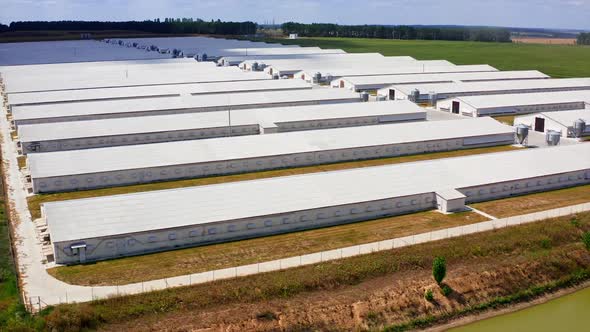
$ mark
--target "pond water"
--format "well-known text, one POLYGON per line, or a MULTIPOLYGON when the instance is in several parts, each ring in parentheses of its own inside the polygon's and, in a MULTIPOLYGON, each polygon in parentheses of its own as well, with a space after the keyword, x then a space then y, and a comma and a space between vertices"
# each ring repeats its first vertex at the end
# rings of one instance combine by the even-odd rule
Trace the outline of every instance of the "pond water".
POLYGON ((532 331, 530 332, 581 331, 590 331, 590 287, 584 289, 560 298, 516 312, 487 319, 464 326, 449 330, 455 332, 487 332, 496 331, 509 332, 513 331, 524 332, 532 331))

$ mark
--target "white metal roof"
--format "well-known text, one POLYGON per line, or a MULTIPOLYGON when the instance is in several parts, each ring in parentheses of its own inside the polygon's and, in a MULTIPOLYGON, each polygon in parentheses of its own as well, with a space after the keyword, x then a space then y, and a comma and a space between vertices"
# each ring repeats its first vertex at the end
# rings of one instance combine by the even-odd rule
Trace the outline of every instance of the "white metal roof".
POLYGON ((164 55, 154 52, 147 52, 132 48, 121 47, 117 48, 111 45, 91 40, 79 40, 77 41, 65 41, 6 43, 0 44, 0 65, 21 65, 26 64, 49 63, 71 62, 126 60, 164 58, 170 58, 170 54, 164 55))
POLYGON ((202 70, 212 70, 216 68, 215 64, 211 62, 198 62, 193 59, 183 58, 155 59, 126 61, 110 61, 88 62, 75 62, 69 63, 47 64, 22 65, 16 66, 0 66, 0 72, 6 77, 12 77, 9 75, 26 76, 37 75, 37 77, 42 77, 54 75, 62 75, 73 74, 90 75, 94 73, 101 73, 125 70, 133 71, 144 69, 157 69, 159 68, 168 70, 178 68, 198 68, 202 70))
POLYGON ((590 92, 583 90, 581 91, 567 91, 553 92, 533 93, 511 94, 488 95, 476 96, 465 96, 453 98, 455 100, 459 100, 477 109, 506 107, 532 105, 555 104, 577 102, 585 102, 590 103, 590 92))
POLYGON ((44 77, 38 77, 36 80, 29 77, 5 79, 5 89, 6 93, 64 90, 119 87, 132 86, 173 84, 213 82, 259 80, 271 79, 267 75, 261 72, 243 72, 234 67, 219 67, 214 70, 188 69, 175 69, 171 71, 154 69, 155 70, 143 70, 128 74, 127 71, 122 70, 114 74, 109 72, 107 77, 86 77, 79 79, 68 76, 58 76, 54 78, 44 77))
POLYGON ((54 63, 44 64, 13 65, 11 66, 0 66, 0 72, 4 74, 9 74, 15 72, 27 75, 36 73, 40 74, 53 73, 63 71, 69 71, 92 70, 98 67, 109 68, 127 68, 136 66, 172 64, 173 65, 187 64, 188 63, 192 64, 196 62, 199 66, 206 67, 215 67, 215 64, 210 62, 197 62, 193 59, 185 58, 156 58, 158 59, 129 60, 82 62, 54 63))
MULTIPOLYGON (((381 61, 386 58, 381 53, 346 53, 342 54, 327 54, 317 59, 277 59, 260 57, 256 59, 243 61, 246 63, 251 63, 255 62, 264 63, 269 66, 275 66, 282 70, 295 70, 299 68, 303 65, 307 65, 315 63, 318 64, 326 64, 338 62, 355 63, 362 63, 365 61, 381 61)), ((396 58, 402 61, 417 61, 410 57, 389 57, 393 59, 396 58)))
POLYGON ((396 66, 370 66, 366 65, 362 66, 344 66, 334 67, 336 66, 315 67, 315 66, 302 69, 301 71, 309 75, 319 72, 324 76, 340 77, 351 76, 368 76, 387 75, 410 74, 437 73, 470 72, 477 72, 498 71, 498 70, 488 65, 463 65, 441 66, 418 65, 409 63, 396 66))
POLYGON ((354 85, 362 85, 379 84, 383 85, 390 84, 390 85, 401 84, 427 82, 446 82, 459 81, 482 80, 508 79, 539 78, 549 78, 549 76, 536 70, 530 70, 526 71, 501 71, 479 72, 457 72, 447 73, 425 74, 401 75, 358 76, 347 77, 343 77, 338 80, 345 80, 354 85))
POLYGON ((235 137, 228 137, 206 140, 185 141, 80 150, 34 154, 27 157, 32 178, 39 178, 145 168, 174 165, 179 165, 286 155, 301 153, 354 148, 411 142, 425 142, 435 140, 512 133, 513 129, 488 117, 482 118, 427 122, 418 122, 344 128, 235 137))
POLYGON ((590 169, 590 158, 579 158, 590 153, 590 144, 578 144, 544 149, 529 149, 518 151, 477 155, 400 164, 268 179, 187 188, 57 202, 43 203, 43 210, 53 242, 69 241, 203 224, 348 204, 437 191, 452 188, 458 189, 486 184, 517 180, 590 169))
MULTIPOLYGON (((199 128, 212 128, 228 126, 228 114, 225 110, 217 112, 210 112, 123 118, 82 121, 62 122, 43 124, 20 125, 18 129, 19 140, 23 142, 54 140, 145 133, 175 131, 199 128)), ((244 110, 232 113, 231 122, 232 126, 314 120, 410 114, 425 113, 425 110, 413 103, 406 100, 358 103, 347 103, 284 107, 244 110)))
POLYGON ((359 94, 340 89, 321 88, 323 89, 276 91, 238 93, 226 93, 172 97, 106 100, 35 105, 16 106, 12 108, 13 120, 18 121, 27 119, 56 118, 74 116, 115 114, 169 110, 197 109, 211 107, 231 107, 243 105, 252 105, 271 104, 339 100, 360 99, 359 94))
POLYGON ((293 59, 315 59, 324 57, 325 55, 334 54, 343 54, 347 53, 340 49, 328 49, 324 50, 318 49, 317 51, 299 52, 293 52, 292 49, 284 49, 283 54, 259 55, 252 55, 230 56, 224 56, 217 62, 221 62, 225 61, 231 63, 241 63, 247 61, 257 62, 258 61, 280 60, 293 59))
POLYGON ((82 101, 108 99, 118 99, 144 97, 169 96, 178 96, 188 94, 203 94, 237 92, 282 90, 305 89, 312 89, 311 85, 301 80, 263 80, 257 81, 217 82, 208 83, 176 84, 160 86, 141 86, 95 89, 84 89, 61 91, 49 91, 22 93, 8 95, 8 105, 22 105, 52 103, 71 101, 82 101))
POLYGON ((568 78, 564 79, 547 79, 541 80, 537 79, 529 80, 506 80, 479 82, 440 83, 426 84, 416 84, 398 85, 394 86, 397 90, 409 95, 413 89, 417 89, 422 93, 435 92, 440 94, 449 93, 483 92, 492 91, 530 90, 538 89, 559 88, 567 89, 568 88, 586 88, 590 89, 590 78, 568 78))
POLYGON ((304 48, 297 45, 291 45, 273 44, 261 42, 256 42, 244 40, 198 37, 167 37, 165 38, 129 38, 125 39, 119 38, 112 38, 115 40, 122 40, 125 42, 136 42, 143 45, 155 45, 160 48, 175 49, 175 48, 189 53, 204 54, 215 57, 230 55, 261 54, 274 54, 281 52, 285 49, 299 50, 304 48))
POLYGON ((28 68, 21 70, 2 72, 3 77, 7 82, 6 86, 8 93, 13 93, 13 90, 21 89, 25 89, 27 85, 33 85, 29 89, 40 86, 49 82, 62 80, 73 81, 70 84, 74 83, 81 84, 86 81, 104 81, 122 79, 130 81, 142 79, 151 80, 154 76, 169 77, 175 76, 180 78, 192 75, 217 74, 222 74, 226 75, 231 74, 235 75, 240 73, 239 68, 229 67, 224 67, 220 68, 216 66, 204 65, 195 61, 190 62, 172 63, 139 64, 129 65, 130 64, 103 66, 97 65, 84 67, 74 66, 70 67, 48 68, 41 70, 28 68))

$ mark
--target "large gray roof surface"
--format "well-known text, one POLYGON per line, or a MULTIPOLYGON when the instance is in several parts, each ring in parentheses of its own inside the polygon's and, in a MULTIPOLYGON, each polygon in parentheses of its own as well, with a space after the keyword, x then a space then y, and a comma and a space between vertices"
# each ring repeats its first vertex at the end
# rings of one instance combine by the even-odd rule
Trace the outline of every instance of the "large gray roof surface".
POLYGON ((416 84, 394 85, 396 89, 404 93, 409 94, 416 88, 423 93, 433 92, 440 93, 451 93, 497 91, 524 90, 555 88, 586 88, 590 89, 590 78, 566 78, 562 79, 534 79, 512 80, 503 80, 479 82, 465 82, 443 83, 421 84, 416 84))
POLYGON ((510 79, 535 78, 549 78, 549 76, 538 71, 534 70, 524 70, 522 71, 501 71, 479 72, 459 72, 427 74, 399 75, 360 76, 343 77, 338 80, 347 80, 352 84, 358 85, 367 84, 399 84, 425 82, 449 82, 458 80, 460 81, 477 80, 510 79))
POLYGON ((219 138, 214 139, 170 142, 91 149, 31 154, 27 159, 32 178, 40 178, 148 168, 175 165, 181 165, 288 155, 303 153, 377 146, 413 142, 426 142, 446 139, 463 138, 512 133, 513 129, 490 118, 481 118, 426 122, 417 122, 294 132, 219 138))
POLYGON ((301 80, 263 80, 257 81, 216 82, 206 83, 178 84, 159 86, 141 86, 93 89, 83 89, 63 91, 50 91, 8 94, 8 103, 11 105, 20 105, 50 103, 54 103, 70 101, 82 101, 106 99, 118 99, 144 97, 167 96, 186 94, 205 94, 250 91, 279 90, 302 89, 312 89, 311 85, 301 80))
POLYGON ((206 94, 182 96, 129 99, 106 100, 33 105, 16 106, 12 108, 13 121, 28 119, 55 118, 74 116, 118 114, 167 110, 177 110, 198 109, 210 107, 221 107, 283 103, 346 100, 360 99, 360 94, 341 89, 322 88, 322 89, 276 91, 206 94))
POLYGON ((81 40, 77 41, 26 42, 18 43, 4 43, 0 44, 0 65, 5 66, 50 63, 77 62, 96 61, 131 60, 170 58, 169 54, 163 55, 156 52, 147 52, 136 49, 122 47, 116 48, 112 45, 107 44, 91 40, 81 40))
POLYGON ((456 97, 452 99, 459 100, 475 108, 492 108, 518 106, 533 105, 553 104, 577 102, 585 102, 590 103, 590 91, 582 90, 577 91, 566 91, 548 92, 504 94, 493 95, 467 96, 456 97))
POLYGON ((5 90, 7 94, 27 92, 86 89, 155 85, 213 82, 257 80, 269 79, 268 75, 261 72, 242 72, 239 68, 231 67, 220 67, 220 68, 187 64, 179 67, 164 65, 165 69, 157 65, 130 69, 104 70, 88 74, 73 72, 66 72, 43 76, 20 75, 17 71, 5 78, 5 90))
POLYGON ((498 70, 488 65, 455 65, 451 66, 439 65, 422 65, 409 63, 396 66, 380 66, 364 65, 348 66, 344 65, 340 66, 326 66, 320 67, 312 66, 298 70, 309 74, 319 72, 324 76, 340 77, 351 76, 366 76, 389 75, 415 74, 432 73, 476 72, 490 72, 498 70))
MULTIPOLYGON (((208 128, 227 127, 229 123, 228 112, 224 111, 192 113, 124 118, 33 124, 19 126, 18 131, 19 140, 23 142, 55 140, 77 138, 99 137, 103 136, 174 131, 201 128, 208 128)), ((394 115, 425 113, 425 110, 413 103, 405 100, 379 102, 326 104, 242 110, 231 113, 231 122, 233 126, 315 120, 394 115)))
POLYGON ((247 54, 272 54, 276 52, 283 52, 284 49, 289 49, 298 50, 304 48, 297 45, 285 45, 273 43, 256 42, 245 40, 226 39, 201 37, 169 37, 165 38, 112 38, 116 40, 120 39, 126 42, 136 42, 143 45, 155 45, 160 48, 175 49, 179 49, 188 52, 192 52, 201 54, 205 53, 209 56, 242 55, 247 54))
POLYGON ((481 185, 590 169, 590 158, 579 158, 590 155, 590 144, 578 144, 544 149, 529 149, 518 151, 495 153, 347 170, 187 188, 48 203, 43 204, 44 216, 48 223, 53 243, 58 242, 141 232, 217 222, 377 200, 449 189, 458 189, 481 185))

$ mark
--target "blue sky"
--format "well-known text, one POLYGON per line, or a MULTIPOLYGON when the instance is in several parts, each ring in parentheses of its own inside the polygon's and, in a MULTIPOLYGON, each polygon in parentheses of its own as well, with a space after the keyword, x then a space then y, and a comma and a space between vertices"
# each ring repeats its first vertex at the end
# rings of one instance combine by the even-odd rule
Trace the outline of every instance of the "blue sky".
POLYGON ((238 20, 251 20, 261 23, 274 20, 278 23, 288 21, 309 22, 327 22, 345 24, 447 24, 561 28, 590 29, 590 0, 525 0, 519 1, 497 0, 337 0, 294 0, 288 1, 256 0, 69 0, 0 0, 0 22, 6 23, 19 20, 136 20, 170 17, 190 17, 207 19, 238 20))

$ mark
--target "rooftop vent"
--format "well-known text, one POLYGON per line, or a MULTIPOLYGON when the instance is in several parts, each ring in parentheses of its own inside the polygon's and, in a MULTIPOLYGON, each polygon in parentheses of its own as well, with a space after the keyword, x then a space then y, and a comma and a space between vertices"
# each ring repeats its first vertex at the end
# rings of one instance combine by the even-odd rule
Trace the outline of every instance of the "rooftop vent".
POLYGON ((586 129, 586 123, 583 119, 579 119, 575 121, 573 125, 573 133, 575 138, 579 138, 583 136, 583 134, 586 129))
POLYGON ((523 124, 520 124, 516 127, 515 132, 518 144, 525 146, 527 144, 528 140, 529 131, 529 127, 523 124))
POLYGON ((545 139, 548 146, 557 146, 560 142, 561 134, 558 132, 554 130, 549 130, 546 132, 545 139))
POLYGON ((369 100, 369 94, 365 91, 364 91, 360 93, 361 100, 364 102, 368 102, 369 100))

